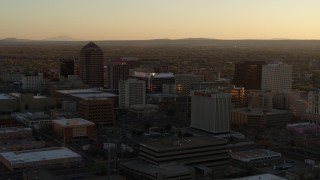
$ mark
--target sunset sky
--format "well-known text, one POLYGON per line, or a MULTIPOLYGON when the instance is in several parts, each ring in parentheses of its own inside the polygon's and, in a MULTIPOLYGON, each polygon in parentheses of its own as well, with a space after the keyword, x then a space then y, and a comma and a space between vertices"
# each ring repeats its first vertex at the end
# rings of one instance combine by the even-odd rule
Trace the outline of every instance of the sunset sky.
POLYGON ((230 39, 263 39, 278 38, 301 39, 320 39, 320 0, 202 0, 0 0, 0 39, 10 37, 30 39, 41 39, 63 35, 89 40, 111 40, 152 39, 169 38, 173 39, 184 38, 207 38, 230 39))

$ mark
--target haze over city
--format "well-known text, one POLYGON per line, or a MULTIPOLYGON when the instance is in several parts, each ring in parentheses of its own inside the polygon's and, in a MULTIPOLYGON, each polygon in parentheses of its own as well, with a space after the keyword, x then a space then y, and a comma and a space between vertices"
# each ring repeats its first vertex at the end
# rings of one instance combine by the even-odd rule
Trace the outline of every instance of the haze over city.
POLYGON ((319 14, 320 1, 316 0, 301 1, 299 0, 270 0, 266 1, 254 0, 200 0, 202 1, 190 0, 154 1, 146 0, 123 0, 119 1, 109 0, 57 0, 53 1, 47 0, 30 0, 26 1, 16 0, 0 0, 0 23, 1 29, 0 38, 11 38, 34 39, 39 40, 63 35, 85 40, 124 40, 157 39, 168 38, 172 39, 187 38, 245 39, 272 39, 276 38, 299 39, 320 39, 320 12, 319 14))

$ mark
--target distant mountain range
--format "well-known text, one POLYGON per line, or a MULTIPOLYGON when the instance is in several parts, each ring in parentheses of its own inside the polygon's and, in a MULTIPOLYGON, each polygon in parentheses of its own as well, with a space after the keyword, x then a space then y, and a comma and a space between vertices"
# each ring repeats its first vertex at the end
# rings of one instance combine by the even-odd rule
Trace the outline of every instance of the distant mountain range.
MULTIPOLYGON (((315 47, 320 48, 320 40, 299 40, 278 38, 270 39, 254 39, 232 40, 213 39, 205 38, 187 38, 183 39, 162 39, 140 40, 94 40, 99 45, 109 45, 132 46, 212 46, 217 47, 240 48, 263 47, 269 47, 288 48, 292 47, 296 48, 307 47, 315 47)), ((83 45, 90 40, 85 40, 73 38, 68 36, 58 36, 41 40, 33 40, 12 38, 0 39, 0 44, 16 44, 35 43, 40 44, 44 43, 55 44, 62 44, 83 45)))

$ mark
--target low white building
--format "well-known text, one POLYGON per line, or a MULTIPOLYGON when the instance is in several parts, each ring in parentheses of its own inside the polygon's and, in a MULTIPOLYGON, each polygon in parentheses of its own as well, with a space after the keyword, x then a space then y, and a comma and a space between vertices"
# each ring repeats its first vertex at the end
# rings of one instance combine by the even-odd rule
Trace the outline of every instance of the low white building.
POLYGON ((231 154, 231 158, 245 163, 251 163, 267 161, 271 160, 280 159, 281 157, 281 153, 276 152, 265 149, 255 149, 253 150, 242 151, 236 152, 232 152, 231 154))
POLYGON ((2 164, 12 171, 20 169, 33 168, 37 168, 47 166, 59 166, 59 167, 63 166, 78 165, 82 160, 82 156, 76 153, 65 147, 55 147, 51 148, 36 149, 20 151, 10 152, 6 152, 0 153, 0 160, 2 164))

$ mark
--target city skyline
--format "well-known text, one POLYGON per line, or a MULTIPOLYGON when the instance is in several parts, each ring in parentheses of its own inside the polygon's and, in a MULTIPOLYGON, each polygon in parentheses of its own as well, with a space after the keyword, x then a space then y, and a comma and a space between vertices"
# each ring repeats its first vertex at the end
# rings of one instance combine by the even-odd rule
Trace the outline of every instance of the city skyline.
POLYGON ((171 38, 169 39, 193 38, 236 39, 272 39, 277 38, 300 39, 320 39, 320 26, 317 21, 320 17, 317 7, 319 7, 320 2, 315 0, 311 0, 307 3, 296 0, 284 0, 280 1, 274 0, 267 1, 245 0, 240 1, 232 0, 227 1, 213 0, 204 0, 200 2, 191 0, 158 1, 134 0, 113 1, 109 0, 103 1, 99 0, 87 1, 83 0, 55 1, 54 2, 46 0, 41 1, 31 0, 27 1, 7 0, 1 0, 0 13, 1 11, 0 22, 1 30, 0 39, 7 38, 11 38, 34 39, 39 40, 64 35, 85 40, 137 40, 171 38))

